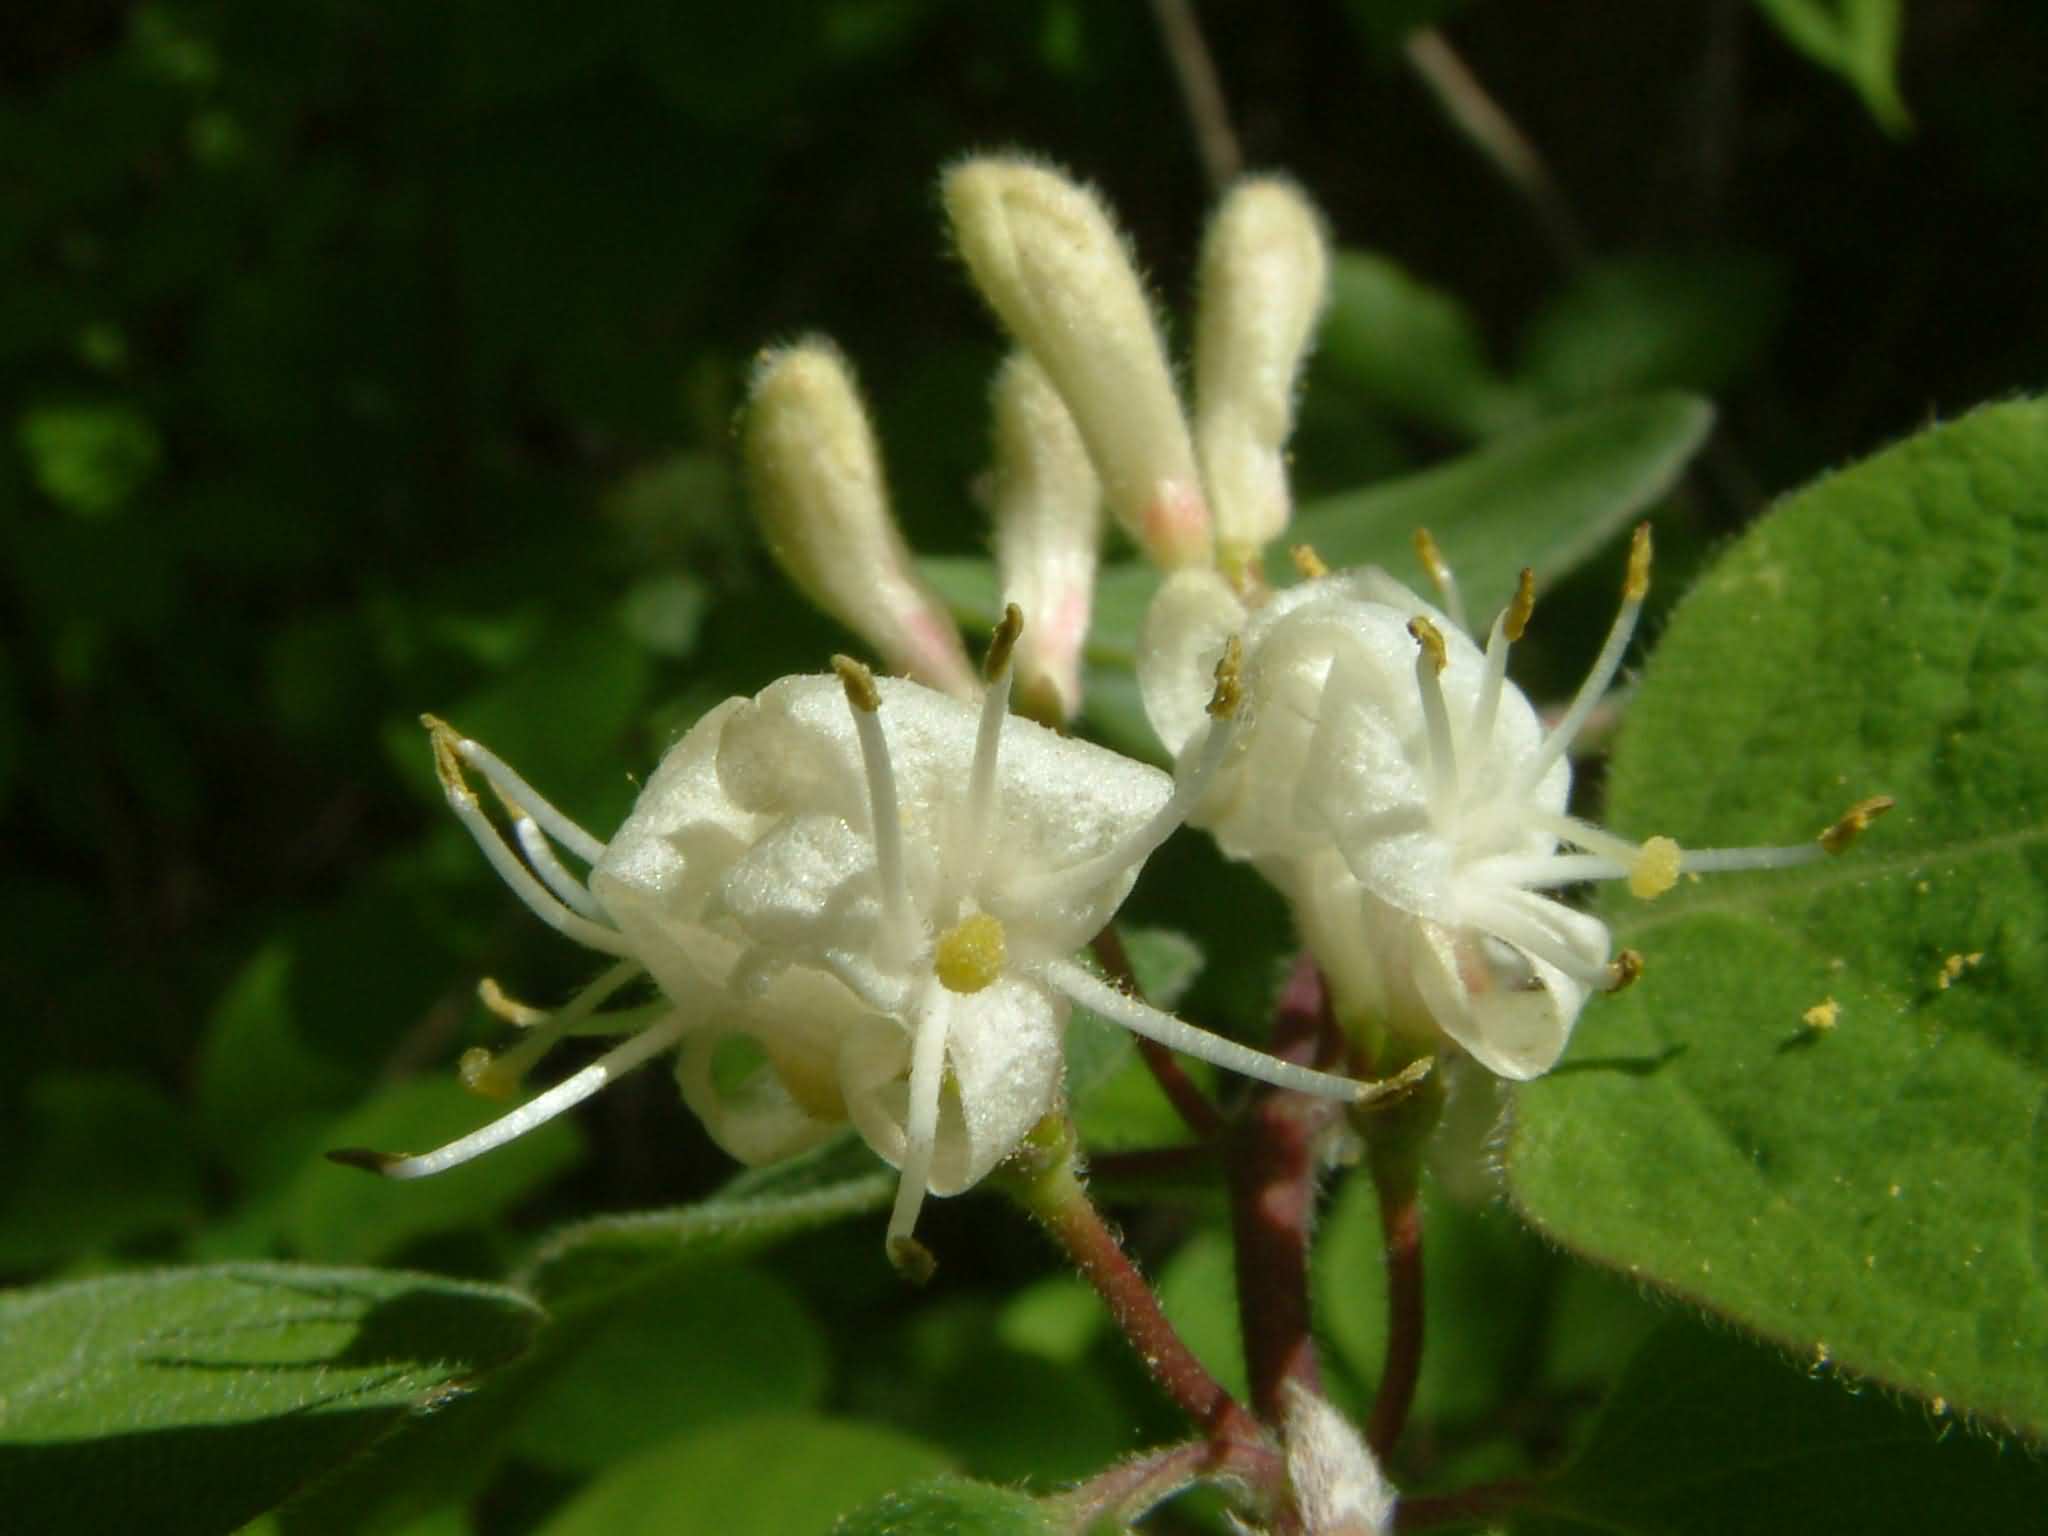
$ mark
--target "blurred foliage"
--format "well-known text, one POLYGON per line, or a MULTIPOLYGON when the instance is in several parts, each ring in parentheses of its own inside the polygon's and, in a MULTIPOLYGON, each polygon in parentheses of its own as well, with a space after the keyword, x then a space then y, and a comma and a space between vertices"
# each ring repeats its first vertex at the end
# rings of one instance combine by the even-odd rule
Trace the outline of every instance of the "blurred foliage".
MULTIPOLYGON (((510 902, 441 807, 415 716, 430 708, 491 743, 580 821, 611 827, 664 747, 707 707, 848 644, 783 586, 746 523, 728 431, 753 348, 813 328, 844 343, 877 410, 901 518, 925 555, 978 555, 985 382, 999 345, 938 234, 931 178, 964 149, 1015 142, 1064 161, 1110 193, 1173 314, 1183 313, 1206 188, 1149 8, 1054 0, 770 0, 752 5, 85 0, 0 20, 0 846, 0 968, 12 1019, 0 1042, 0 1279, 42 1288, 0 1298, 0 1359, 24 1376, 160 1284, 202 1342, 186 1373, 132 1350, 57 1406, 119 1403, 136 1461, 115 1477, 76 1422, 0 1392, 8 1457, 41 1451, 42 1490, 182 1502, 189 1531, 228 1530, 297 1491, 274 1531, 433 1533, 616 1529, 623 1510, 670 1528, 815 1530, 884 1489, 956 1475, 854 1518, 847 1530, 920 1530, 986 1504, 988 1529, 1030 1529, 1015 1503, 957 1478, 1050 1486, 1181 1431, 1118 1340, 1021 1221, 989 1200, 942 1201, 926 1213, 940 1279, 913 1295, 881 1263, 869 1213, 889 1186, 858 1148, 716 1191, 732 1172, 656 1071, 440 1186, 379 1186, 318 1160, 332 1145, 429 1142, 483 1115, 452 1083, 460 1049, 493 1038, 474 980, 545 1000, 587 980, 585 961, 510 902), (293 1325, 240 1327, 281 1261, 354 1265, 293 1325), (552 1315, 492 1284, 516 1272, 552 1315)), ((1391 506, 1570 428, 1711 393, 1716 433, 1657 516, 1674 578, 1782 490, 1942 413, 2048 380, 2046 19, 1960 0, 1567 0, 1546 6, 1323 0, 1293 7, 1197 6, 1250 159, 1298 176, 1344 246, 1325 348, 1308 381, 1295 465, 1304 500, 1391 506), (1414 26, 1438 26, 1548 158, 1594 249, 1570 264, 1400 61, 1414 26)), ((1581 1493, 1621 1462, 1604 1392, 1651 1402, 1659 1371, 1785 1385, 1792 1373, 1722 1337, 1683 1338, 1629 1369, 1649 1309, 1634 1292, 1532 1242, 1499 1204, 1468 1210, 1448 1198, 1432 1328, 1467 1307, 1473 1331, 1442 1337, 1400 1476, 1417 1488, 1542 1470, 1591 1437, 1581 1493)), ((1271 995, 1285 918, 1258 882, 1196 845, 1166 850, 1129 909, 1139 923, 1259 941, 1157 963, 1204 1022, 1252 1033, 1271 995)), ((1213 1215, 1199 1201, 1145 1208, 1127 1233, 1196 1339, 1234 1342, 1213 1215)), ((1607 623, 1612 576, 1561 580, 1525 648, 1526 677, 1571 678, 1607 623)), ((1106 1146, 1171 1128, 1150 1084, 1109 1047, 1082 1110, 1106 1146)), ((1356 1397, 1378 1336, 1371 1286, 1324 1304, 1334 1375, 1356 1397)), ((1371 1240, 1369 1190, 1334 1194, 1324 1263, 1371 1240)), ((1092 718, 1118 742, 1143 741, 1129 694, 1105 679, 1092 718)), ((1796 1402, 1768 1422, 1855 1438, 1859 1425, 1796 1402)), ((1676 471, 1649 446, 1635 494, 1661 497, 1676 471)), ((1221 1529, 1195 1502, 1157 1528, 1221 1529)))

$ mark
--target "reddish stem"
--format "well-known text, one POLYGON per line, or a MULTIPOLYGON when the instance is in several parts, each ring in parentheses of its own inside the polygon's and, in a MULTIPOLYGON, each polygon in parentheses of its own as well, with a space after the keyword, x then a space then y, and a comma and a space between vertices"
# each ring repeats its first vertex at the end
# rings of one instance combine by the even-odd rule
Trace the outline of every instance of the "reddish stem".
MULTIPOLYGON (((1273 1088, 1257 1096, 1232 1142, 1229 1164, 1240 1316, 1254 1409, 1270 1424, 1284 1421, 1287 1382, 1321 1392, 1309 1301, 1309 1251, 1316 1197, 1317 1145, 1340 1110, 1332 1101, 1273 1088)), ((1312 1065, 1329 1063, 1334 1035, 1326 987, 1312 960, 1305 954, 1298 959, 1276 1009, 1270 1051, 1284 1059, 1312 1065)))
MULTIPOLYGON (((1141 1036, 1136 1043, 1143 1060, 1172 1106, 1197 1137, 1207 1142, 1223 1137, 1228 1127, 1217 1108, 1167 1047, 1141 1036)), ((1091 943, 1091 949, 1109 980, 1130 995, 1143 1001, 1143 993, 1122 940, 1114 926, 1105 927, 1091 943)))
POLYGON ((1213 1439, 1258 1442, 1263 1438, 1255 1420, 1208 1371, 1177 1333, 1147 1281, 1128 1256, 1075 1175, 1071 1161, 1064 1161, 1037 1177, 1022 1195, 1026 1206, 1102 1297, 1114 1320, 1160 1387, 1213 1439))
POLYGON ((1091 1531, 1112 1520, 1119 1529, 1137 1520, 1156 1505, 1203 1478, 1232 1478, 1251 1486, 1270 1504, 1285 1486, 1284 1460, 1270 1445, 1259 1442, 1200 1440, 1141 1454, 1116 1465, 1050 1501, 1061 1510, 1074 1530, 1091 1531))
POLYGON ((1529 1482, 1508 1480, 1495 1483, 1482 1484, 1448 1494, 1403 1497, 1397 1507, 1395 1526, 1398 1532, 1422 1531, 1446 1525, 1486 1523, 1521 1506, 1535 1489, 1529 1482))
POLYGON ((1368 1442, 1375 1455, 1384 1459, 1398 1442, 1411 1409, 1419 1379, 1424 1333, 1423 1227, 1418 1188, 1410 1182, 1405 1189, 1389 1187, 1394 1181, 1378 1177, 1388 1300, 1388 1324, 1384 1365, 1368 1425, 1368 1442))

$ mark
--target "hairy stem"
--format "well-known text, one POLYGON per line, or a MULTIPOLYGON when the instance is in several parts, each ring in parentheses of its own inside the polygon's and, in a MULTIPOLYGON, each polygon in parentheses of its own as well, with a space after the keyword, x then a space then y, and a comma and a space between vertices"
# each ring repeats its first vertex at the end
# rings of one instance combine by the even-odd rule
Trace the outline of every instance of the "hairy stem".
MULTIPOLYGON (((1189 1128, 1200 1139, 1213 1142, 1224 1135, 1228 1127, 1219 1110, 1166 1046, 1140 1036, 1136 1042, 1139 1052, 1165 1096, 1189 1128)), ((1144 994, 1119 933, 1113 925, 1103 929, 1091 943, 1091 949, 1107 979, 1129 995, 1144 1001, 1144 994)))
POLYGON ((1388 1305, 1386 1355, 1366 1435, 1374 1454, 1384 1459, 1396 1445, 1407 1422, 1418 1382, 1425 1335, 1423 1225, 1420 1191, 1424 1147, 1442 1112, 1443 1092, 1438 1075, 1432 1074, 1406 1100, 1379 1115, 1366 1117, 1362 1127, 1379 1204, 1388 1305))
POLYGON ((1269 1445, 1259 1442, 1200 1440, 1137 1455, 1116 1465, 1047 1502, 1057 1510, 1062 1526, 1078 1533, 1098 1530, 1106 1520, 1122 1529, 1165 1500, 1202 1479, 1232 1479, 1248 1485, 1267 1505, 1277 1500, 1284 1486, 1285 1470, 1281 1456, 1269 1445))
MULTIPOLYGON (((1230 1144, 1229 1170, 1240 1316, 1254 1409, 1269 1423, 1283 1422, 1289 1381, 1320 1394, 1320 1375, 1312 1332, 1309 1293, 1309 1249, 1316 1202, 1315 1174, 1319 1144, 1342 1109, 1328 1100, 1272 1089, 1258 1096, 1230 1144)), ((1307 1065, 1328 1064, 1334 1032, 1326 987, 1313 961, 1305 954, 1299 958, 1278 1003, 1270 1049, 1278 1056, 1307 1065)))
POLYGON ((1071 1126, 1051 1119, 1035 1134, 1022 1159, 1003 1175, 1003 1184, 1075 1264, 1104 1301, 1112 1317, 1156 1382, 1211 1439, 1263 1442, 1257 1422, 1211 1374, 1175 1330, 1146 1279, 1126 1253, 1090 1197, 1076 1171, 1071 1126))

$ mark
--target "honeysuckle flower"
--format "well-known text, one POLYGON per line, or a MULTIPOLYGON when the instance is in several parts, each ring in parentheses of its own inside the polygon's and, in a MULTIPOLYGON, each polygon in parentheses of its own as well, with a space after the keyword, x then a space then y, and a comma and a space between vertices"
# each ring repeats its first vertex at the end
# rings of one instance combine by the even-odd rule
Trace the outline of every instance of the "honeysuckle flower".
POLYGON ((873 646, 889 667, 963 699, 978 696, 977 680, 946 606, 919 575, 891 513, 879 451, 850 369, 834 345, 811 336, 789 346, 767 349, 757 358, 742 424, 742 446, 755 513, 774 557, 806 596, 873 646))
POLYGON ((1394 1529, 1397 1495, 1360 1433, 1330 1402, 1292 1380, 1286 1384, 1287 1409, 1285 1431, 1288 1478, 1303 1536, 1385 1536, 1394 1529))
MULTIPOLYGON (((1249 608, 1215 572, 1185 571, 1169 579, 1149 613, 1141 646, 1140 681, 1154 728, 1177 756, 1210 753, 1209 731, 1189 701, 1199 667, 1231 645, 1242 645, 1246 717, 1193 821, 1210 829, 1227 855, 1252 861, 1287 897, 1347 1023, 1390 1032, 1406 1056, 1432 1051, 1439 1032, 1503 1078, 1530 1079, 1554 1065, 1589 994, 1631 982, 1642 963, 1631 951, 1614 952, 1606 925, 1548 893, 1591 880, 1625 879, 1636 896, 1654 899, 1685 873, 1795 865, 1839 851, 1890 801, 1864 801, 1811 845, 1684 851, 1668 836, 1635 843, 1569 814, 1570 745, 1615 677, 1647 591, 1651 548, 1646 525, 1636 533, 1620 611, 1586 680, 1560 719, 1549 729, 1505 674, 1508 653, 1533 611, 1533 578, 1525 571, 1514 602, 1493 622, 1482 649, 1457 621, 1377 569, 1330 575, 1308 556, 1309 579, 1249 608)), ((1423 536, 1425 565, 1443 563, 1423 536)))
POLYGON ((1212 555, 1211 521, 1200 483, 1194 448, 1148 300, 1115 222, 1094 192, 1050 168, 1017 156, 982 156, 955 165, 942 179, 942 196, 958 247, 982 295, 1018 343, 1038 362, 1064 399, 1100 475, 1110 512, 1151 559, 1166 568, 1208 563, 1212 555))
POLYGON ((1030 617, 1013 658, 1022 712, 1047 724, 1073 719, 1081 705, 1080 663, 1090 619, 1102 531, 1100 484, 1068 410, 1039 365, 1025 352, 1008 359, 993 388, 995 460, 989 483, 995 554, 1004 601, 1030 617))
POLYGON ((553 1015, 498 1002, 528 1038, 501 1056, 468 1058, 463 1073, 476 1086, 504 1091, 566 1032, 631 1031, 603 1057, 499 1120, 434 1152, 408 1157, 351 1151, 337 1156, 400 1179, 434 1174, 503 1144, 584 1099, 636 1065, 675 1048, 682 1095, 725 1148, 747 1163, 788 1156, 849 1122, 901 1175, 888 1233, 891 1255, 912 1274, 931 1262, 911 1234, 923 1197, 964 1191, 1007 1157, 1060 1098, 1063 1029, 1074 1002, 1143 1035, 1267 1082, 1355 1101, 1369 1085, 1299 1067, 1197 1029, 1109 986, 1071 957, 1110 920, 1147 858, 1202 796, 1233 734, 1235 663, 1225 662, 1212 692, 1215 749, 1195 754, 1179 779, 1009 714, 1010 655, 1022 623, 1013 607, 991 646, 990 684, 976 705, 840 658, 834 675, 796 676, 711 710, 664 758, 615 838, 603 844, 562 815, 483 746, 430 719, 437 767, 450 805, 508 885, 544 921, 616 963, 553 1015), (473 770, 512 812, 513 840, 502 837, 467 781, 473 770), (597 1009, 644 973, 660 1000, 619 1015, 597 1009), (568 872, 556 847, 589 866, 587 882, 568 872))

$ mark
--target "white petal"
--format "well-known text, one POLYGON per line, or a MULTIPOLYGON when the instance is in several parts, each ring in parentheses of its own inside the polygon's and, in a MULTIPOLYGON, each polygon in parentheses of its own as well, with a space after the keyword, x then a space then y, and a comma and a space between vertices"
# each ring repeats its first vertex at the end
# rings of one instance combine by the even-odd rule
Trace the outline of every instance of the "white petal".
POLYGON ((1214 672, 1229 637, 1245 628, 1246 610, 1221 577, 1211 569, 1188 569, 1169 575, 1151 602, 1141 627, 1136 670, 1148 719, 1168 751, 1179 757, 1203 722, 1215 687, 1214 672))
POLYGON ((689 1034, 677 1058, 676 1073, 682 1097, 720 1147, 740 1162, 753 1166, 782 1160, 816 1145, 839 1129, 843 1116, 815 1115, 796 1099, 771 1056, 765 1056, 752 1072, 735 1082, 726 1080, 718 1057, 736 1041, 759 1042, 739 1021, 723 1021, 689 1034))
POLYGON ((1486 947, 1495 943, 1469 931, 1458 932, 1435 923, 1417 922, 1412 930, 1411 951, 1414 980, 1442 1030, 1483 1066, 1505 1078, 1525 1081, 1547 1072, 1561 1056, 1587 993, 1585 986, 1548 963, 1515 951, 1516 964, 1508 964, 1486 947))

